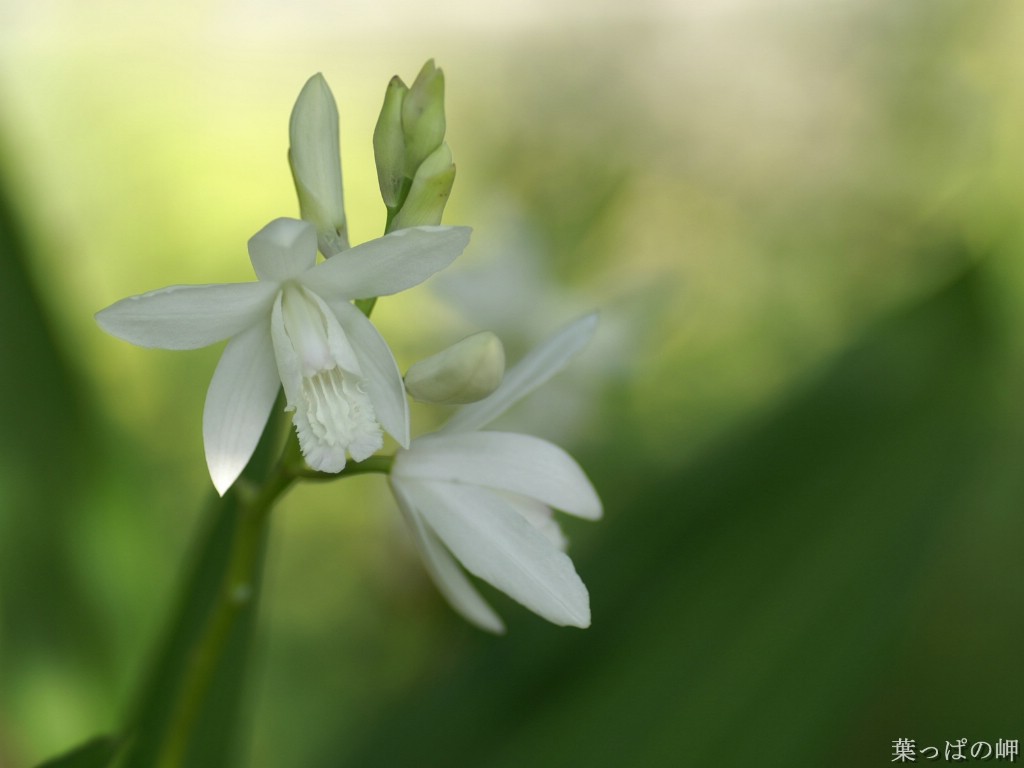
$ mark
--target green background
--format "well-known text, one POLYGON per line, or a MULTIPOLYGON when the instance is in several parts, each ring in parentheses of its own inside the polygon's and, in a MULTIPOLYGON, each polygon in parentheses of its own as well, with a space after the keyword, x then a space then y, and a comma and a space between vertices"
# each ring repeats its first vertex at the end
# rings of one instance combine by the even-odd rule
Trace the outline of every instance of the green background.
MULTIPOLYGON (((101 334, 91 314, 121 297, 170 284, 252 280, 244 241, 273 217, 298 214, 285 157, 288 110, 307 76, 322 70, 339 102, 348 213, 355 243, 377 236, 384 225, 369 140, 386 82, 396 72, 409 82, 428 56, 447 72, 449 134, 459 173, 445 221, 474 226, 474 243, 447 273, 411 293, 382 301, 374 316, 403 367, 483 326, 502 336, 511 360, 573 316, 600 308, 600 335, 572 368, 509 415, 503 425, 551 438, 573 451, 603 497, 607 516, 598 524, 565 520, 573 558, 591 593, 594 623, 586 632, 553 627, 489 589, 510 630, 497 639, 461 623, 429 584, 379 477, 295 489, 276 512, 246 701, 248 766, 860 766, 889 764, 895 738, 915 738, 919 746, 1024 738, 1024 558, 1024 298, 1021 7, 1011 2, 600 2, 348 6, 319 3, 0 3, 0 767, 21 768, 118 726, 163 629, 210 491, 202 457, 200 409, 220 349, 181 353, 141 350, 101 334)), ((413 412, 420 432, 444 416, 422 407, 413 412)))

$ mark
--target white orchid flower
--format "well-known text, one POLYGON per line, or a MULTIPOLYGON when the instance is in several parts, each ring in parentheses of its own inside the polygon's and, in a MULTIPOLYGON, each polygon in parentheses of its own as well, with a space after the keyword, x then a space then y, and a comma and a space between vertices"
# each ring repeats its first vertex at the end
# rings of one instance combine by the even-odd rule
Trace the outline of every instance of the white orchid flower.
POLYGON ((393 294, 418 284, 453 261, 468 244, 468 227, 423 227, 403 230, 354 247, 316 265, 317 237, 315 228, 307 222, 283 218, 271 222, 249 240, 248 249, 258 282, 215 285, 175 286, 118 301, 95 316, 106 332, 139 346, 178 350, 199 348, 230 338, 210 383, 204 408, 203 433, 207 464, 215 487, 222 495, 235 481, 252 456, 282 384, 304 457, 311 467, 322 472, 339 472, 346 465, 346 454, 360 462, 382 447, 382 427, 404 446, 409 445, 409 415, 400 374, 390 349, 367 318, 350 302, 355 299, 393 294))
POLYGON ((438 432, 413 440, 409 449, 397 451, 390 476, 391 487, 431 576, 453 607, 473 624, 496 633, 504 632, 503 622, 472 585, 451 555, 467 569, 554 624, 585 627, 590 625, 589 594, 565 551, 565 540, 552 515, 552 508, 593 521, 602 517, 601 501, 580 466, 562 449, 542 439, 527 435, 479 430, 565 367, 590 339, 596 328, 596 314, 576 321, 531 352, 508 372, 499 388, 488 398, 461 408, 438 432))

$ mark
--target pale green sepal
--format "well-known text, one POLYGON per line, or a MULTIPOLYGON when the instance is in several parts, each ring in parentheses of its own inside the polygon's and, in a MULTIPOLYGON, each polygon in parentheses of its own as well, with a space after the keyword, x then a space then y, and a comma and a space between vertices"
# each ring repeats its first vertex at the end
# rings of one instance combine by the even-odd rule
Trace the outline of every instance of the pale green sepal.
POLYGON ((447 144, 443 143, 419 166, 406 199, 391 225, 392 231, 409 227, 440 224, 444 210, 453 186, 456 170, 452 162, 452 154, 447 144))
POLYGON ((504 371, 505 357, 501 340, 494 334, 486 331, 469 336, 440 352, 416 363, 410 367, 405 376, 405 390, 416 400, 427 403, 449 405, 472 403, 490 395, 500 385, 504 371))
POLYGON ((402 106, 409 89, 396 74, 389 82, 380 114, 373 135, 373 144, 379 184, 383 201, 391 209, 399 204, 399 197, 405 175, 405 141, 402 126, 402 106))
POLYGON ((269 311, 279 288, 275 282, 259 282, 187 286, 172 286, 123 299, 97 313, 94 318, 103 330, 116 337, 142 347, 178 350, 197 349, 231 337, 254 324, 269 311))
POLYGON ((344 208, 337 108, 332 94, 323 76, 317 72, 303 87, 292 111, 289 128, 290 147, 288 157, 299 201, 301 218, 314 224, 317 230, 319 248, 327 258, 349 247, 344 208))
POLYGON ((446 126, 444 103, 444 78, 442 70, 436 68, 432 59, 425 63, 405 98, 402 107, 402 125, 405 138, 405 176, 413 178, 418 167, 443 142, 446 126))
POLYGON ((299 277, 299 281, 324 299, 339 299, 349 300, 394 294, 418 284, 450 264, 468 245, 471 230, 466 227, 419 227, 396 231, 381 238, 360 244, 329 260, 321 263, 299 277))

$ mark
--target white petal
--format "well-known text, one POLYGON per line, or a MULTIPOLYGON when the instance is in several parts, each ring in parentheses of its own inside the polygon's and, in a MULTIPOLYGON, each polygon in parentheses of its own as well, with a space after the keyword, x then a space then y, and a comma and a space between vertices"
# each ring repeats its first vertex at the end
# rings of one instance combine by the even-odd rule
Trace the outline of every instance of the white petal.
POLYGON ((534 348, 506 373, 502 383, 494 393, 483 400, 460 408, 438 431, 446 433, 477 430, 496 419, 517 402, 566 367, 572 358, 582 350, 592 337, 597 328, 597 314, 593 313, 574 321, 546 341, 534 348))
POLYGON ((582 469, 564 450, 545 440, 529 435, 499 432, 470 432, 420 437, 414 442, 410 450, 401 452, 396 456, 393 472, 403 477, 471 484, 516 493, 536 499, 565 512, 589 519, 600 519, 602 512, 600 499, 582 469))
POLYGON ((393 294, 419 284, 451 263, 465 248, 469 241, 470 229, 466 227, 418 227, 400 230, 337 254, 302 275, 299 280, 326 300, 336 299, 347 300, 393 294))
POLYGON ((427 523, 459 561, 472 573, 490 583, 544 618, 556 624, 586 627, 590 624, 589 596, 571 561, 504 499, 493 491, 478 487, 403 478, 399 481, 427 523))
POLYGON ((273 305, 270 324, 272 344, 279 377, 284 389, 288 410, 294 410, 301 401, 302 391, 302 363, 296 350, 287 333, 284 322, 283 303, 283 295, 279 294, 273 305))
POLYGON ((312 225, 307 222, 288 218, 278 218, 265 226, 248 240, 248 249, 253 267, 260 280, 279 282, 297 276, 313 267, 316 259, 317 243, 316 231, 312 225))
POLYGON ((215 371, 208 390, 203 417, 203 435, 207 462, 211 477, 218 492, 223 495, 239 476, 253 454, 267 421, 280 386, 268 329, 261 327, 252 327, 233 338, 227 345, 215 371))
POLYGON ((504 633, 505 627, 499 616, 486 602, 435 536, 423 523, 413 504, 402 488, 401 482, 392 479, 392 488, 400 509, 411 530, 414 542, 424 561, 426 567, 438 588, 454 609, 470 622, 483 629, 498 634, 504 633))
POLYGON ((557 521, 551 508, 542 502, 522 495, 508 493, 506 497, 511 505, 532 525, 539 531, 555 546, 561 551, 567 551, 569 542, 557 521))
MULTIPOLYGON (((404 447, 408 447, 410 440, 409 409, 400 372, 390 348, 373 325, 362 312, 346 301, 327 301, 333 311, 353 348, 367 386, 367 391, 380 425, 404 447)), ((346 255, 342 254, 332 258, 336 260, 346 255)))
POLYGON ((174 286, 121 300, 96 314, 97 323, 108 333, 137 345, 145 347, 180 350, 200 348, 232 336, 249 327, 266 321, 278 287, 273 283, 254 282, 250 283, 187 286, 174 286))

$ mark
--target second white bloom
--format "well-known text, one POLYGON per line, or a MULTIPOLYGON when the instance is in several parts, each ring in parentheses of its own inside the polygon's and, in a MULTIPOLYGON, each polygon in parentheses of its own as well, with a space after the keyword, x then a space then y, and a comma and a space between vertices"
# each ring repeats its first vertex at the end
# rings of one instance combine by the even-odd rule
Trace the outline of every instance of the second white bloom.
POLYGON ((456 562, 549 621, 559 625, 588 627, 591 619, 588 591, 565 552, 566 541, 553 515, 553 508, 584 519, 595 520, 602 516, 602 503, 582 469, 563 449, 540 438, 521 434, 480 430, 557 373, 581 350, 596 330, 595 314, 574 322, 529 353, 507 373, 499 387, 488 397, 460 409, 438 432, 415 439, 409 448, 396 453, 390 479, 395 497, 431 576, 450 604, 468 620, 487 631, 502 632, 505 625, 463 573, 456 562))

